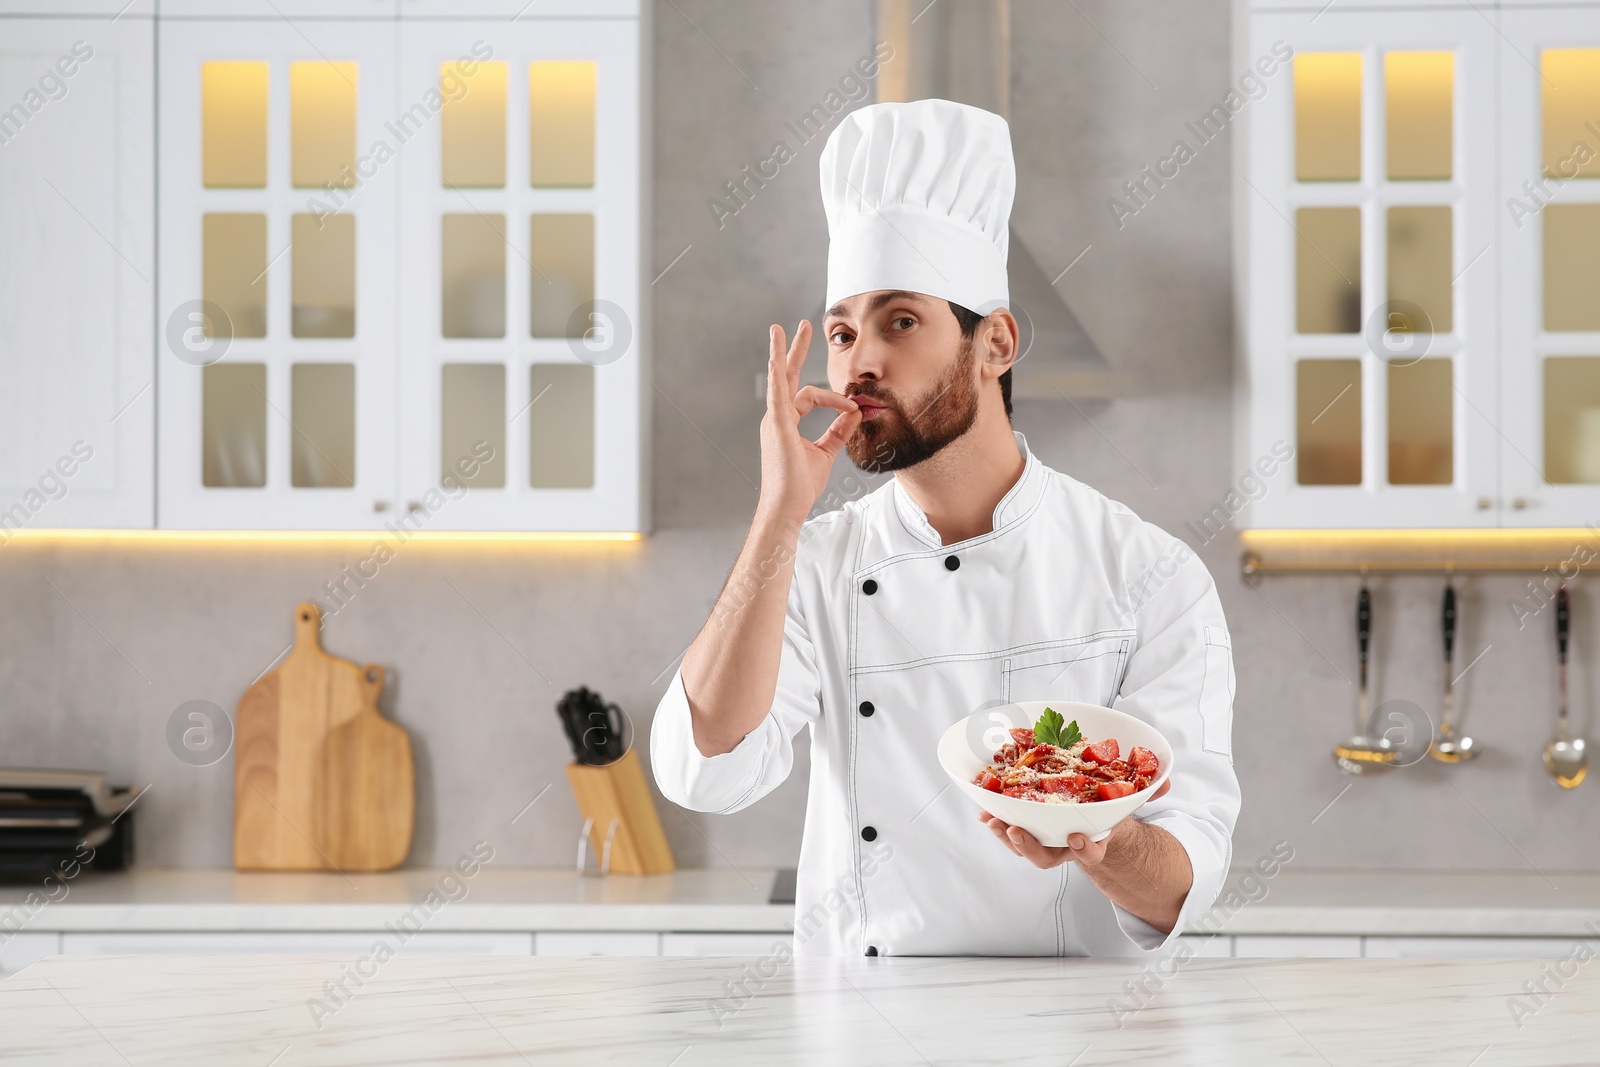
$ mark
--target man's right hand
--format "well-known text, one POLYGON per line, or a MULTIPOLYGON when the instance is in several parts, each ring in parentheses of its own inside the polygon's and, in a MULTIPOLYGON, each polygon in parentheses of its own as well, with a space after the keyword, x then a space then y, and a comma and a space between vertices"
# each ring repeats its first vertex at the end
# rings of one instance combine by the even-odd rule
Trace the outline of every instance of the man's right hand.
POLYGON ((824 489, 834 461, 860 423, 862 415, 854 401, 838 393, 812 386, 798 387, 811 336, 811 323, 801 320, 792 346, 787 347, 784 329, 775 323, 771 328, 766 412, 760 427, 762 475, 758 510, 784 523, 801 524, 824 489), (798 430, 799 419, 818 407, 831 407, 841 412, 817 441, 808 440, 798 430))

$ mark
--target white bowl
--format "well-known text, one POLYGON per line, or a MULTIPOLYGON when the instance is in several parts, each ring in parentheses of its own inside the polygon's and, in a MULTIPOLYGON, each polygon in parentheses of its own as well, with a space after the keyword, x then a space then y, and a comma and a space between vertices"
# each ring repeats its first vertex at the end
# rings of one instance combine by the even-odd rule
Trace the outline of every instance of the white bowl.
POLYGON ((940 763, 956 786, 984 810, 1010 824, 1024 828, 1045 846, 1064 847, 1070 834, 1083 833, 1096 842, 1104 839, 1115 825, 1141 807, 1171 774, 1174 752, 1166 739, 1145 721, 1107 707, 1072 701, 1028 701, 982 710, 952 725, 941 738, 937 750, 940 763), (1047 707, 1059 713, 1066 722, 1076 721, 1082 736, 1093 742, 1115 739, 1124 758, 1136 745, 1151 750, 1161 762, 1158 775, 1146 789, 1120 798, 1083 803, 1049 803, 1006 796, 983 789, 972 782, 979 770, 991 764, 994 753, 1010 739, 1007 731, 1014 727, 1031 728, 1047 707))

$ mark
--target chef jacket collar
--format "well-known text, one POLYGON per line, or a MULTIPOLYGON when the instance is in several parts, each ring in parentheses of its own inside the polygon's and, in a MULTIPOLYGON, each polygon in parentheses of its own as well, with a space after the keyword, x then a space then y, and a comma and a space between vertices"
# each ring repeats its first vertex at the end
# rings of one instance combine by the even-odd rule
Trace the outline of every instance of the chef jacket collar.
MULTIPOLYGON (((1034 510, 1043 491, 1046 479, 1044 469, 1031 452, 1022 433, 1013 430, 1013 435, 1024 458, 1024 469, 1017 481, 996 506, 992 520, 992 533, 979 536, 988 537, 1000 533, 1003 528, 1021 521, 1034 510)), ((907 531, 933 548, 951 547, 943 545, 941 537, 896 477, 892 492, 896 510, 907 531)))

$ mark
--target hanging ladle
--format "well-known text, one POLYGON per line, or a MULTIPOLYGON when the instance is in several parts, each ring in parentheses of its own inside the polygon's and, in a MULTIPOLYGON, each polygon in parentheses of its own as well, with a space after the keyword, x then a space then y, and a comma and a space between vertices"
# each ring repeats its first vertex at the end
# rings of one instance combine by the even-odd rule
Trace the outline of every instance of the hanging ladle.
POLYGON ((1333 759, 1342 772, 1353 776, 1391 770, 1399 754, 1385 737, 1370 737, 1368 672, 1371 623, 1371 600, 1363 568, 1362 586, 1359 591, 1357 615, 1359 670, 1358 704, 1356 734, 1333 749, 1333 759))
POLYGON ((1571 736, 1568 711, 1567 660, 1570 614, 1567 586, 1563 584, 1559 585, 1556 594, 1556 615, 1559 697, 1557 735, 1544 746, 1543 761, 1548 772, 1559 786, 1568 789, 1577 787, 1585 779, 1587 762, 1584 739, 1571 736))
POLYGON ((1472 737, 1457 733, 1461 723, 1452 719, 1454 709, 1453 686, 1453 649, 1456 625, 1456 596, 1447 570, 1447 581, 1443 596, 1442 622, 1445 658, 1444 667, 1443 708, 1438 736, 1430 746, 1428 753, 1432 758, 1445 763, 1456 763, 1471 759, 1477 754, 1472 737))

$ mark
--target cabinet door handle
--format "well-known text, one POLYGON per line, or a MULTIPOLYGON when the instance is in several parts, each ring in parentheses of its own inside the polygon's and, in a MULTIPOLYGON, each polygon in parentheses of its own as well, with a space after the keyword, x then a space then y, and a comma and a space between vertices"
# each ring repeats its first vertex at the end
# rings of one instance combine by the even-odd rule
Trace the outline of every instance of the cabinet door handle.
POLYGON ((1518 510, 1523 510, 1527 508, 1528 502, 1526 498, 1518 496, 1512 499, 1512 508, 1518 510))
POLYGON ((1485 496, 1481 496, 1477 498, 1476 506, 1478 510, 1487 510, 1491 508, 1492 504, 1491 498, 1485 496))
POLYGON ((385 500, 375 500, 373 503, 373 509, 375 513, 381 513, 387 511, 389 506, 388 502, 385 500))

